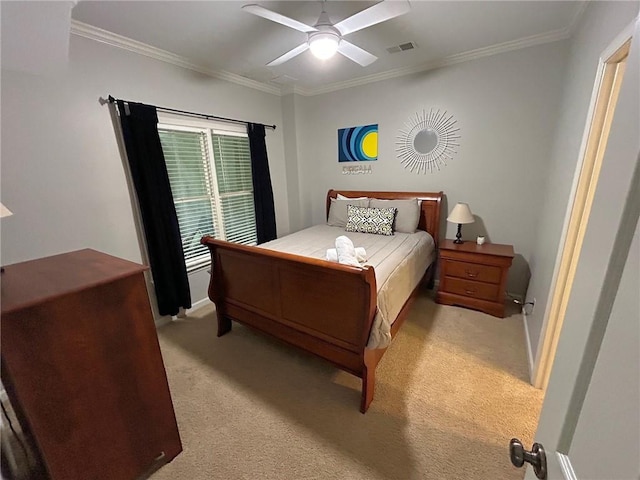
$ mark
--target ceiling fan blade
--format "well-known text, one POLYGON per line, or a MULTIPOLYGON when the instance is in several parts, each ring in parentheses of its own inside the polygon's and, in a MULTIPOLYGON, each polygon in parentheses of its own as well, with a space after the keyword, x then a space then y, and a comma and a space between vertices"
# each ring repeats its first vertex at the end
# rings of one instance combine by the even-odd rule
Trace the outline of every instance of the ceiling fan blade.
POLYGON ((305 42, 267 64, 267 66, 276 66, 281 64, 291 59, 304 52, 309 48, 309 43, 305 42))
POLYGON ((349 17, 334 25, 340 31, 342 35, 346 35, 404 14, 410 11, 411 8, 408 0, 395 1, 390 1, 386 0, 376 4, 364 10, 349 17))
POLYGON ((369 65, 376 61, 378 57, 372 54, 353 44, 342 39, 339 44, 337 51, 344 56, 357 63, 364 67, 369 65))
POLYGON ((255 4, 243 5, 242 9, 250 13, 267 19, 305 33, 315 32, 318 29, 300 22, 255 4))

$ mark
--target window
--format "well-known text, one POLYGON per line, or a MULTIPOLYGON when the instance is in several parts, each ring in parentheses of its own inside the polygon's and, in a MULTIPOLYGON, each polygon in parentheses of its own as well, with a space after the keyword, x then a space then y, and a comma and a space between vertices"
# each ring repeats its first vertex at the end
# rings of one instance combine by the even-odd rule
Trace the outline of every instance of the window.
POLYGON ((202 235, 210 235, 220 239, 250 245, 257 244, 250 154, 248 138, 245 133, 208 127, 175 125, 160 123, 158 129, 167 167, 179 224, 188 273, 210 264, 209 250, 199 242, 202 235))

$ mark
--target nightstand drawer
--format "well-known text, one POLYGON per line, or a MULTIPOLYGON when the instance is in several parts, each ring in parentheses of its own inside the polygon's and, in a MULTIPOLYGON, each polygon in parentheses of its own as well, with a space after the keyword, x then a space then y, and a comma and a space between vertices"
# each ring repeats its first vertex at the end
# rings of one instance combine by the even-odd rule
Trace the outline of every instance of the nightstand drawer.
POLYGON ((476 298, 490 301, 494 301, 498 299, 499 289, 499 285, 484 283, 473 281, 460 279, 452 277, 446 277, 444 290, 447 292, 472 298, 476 298))
POLYGON ((447 260, 445 266, 445 275, 448 276, 463 278, 471 280, 489 283, 499 284, 501 280, 502 270, 500 267, 463 262, 447 260))

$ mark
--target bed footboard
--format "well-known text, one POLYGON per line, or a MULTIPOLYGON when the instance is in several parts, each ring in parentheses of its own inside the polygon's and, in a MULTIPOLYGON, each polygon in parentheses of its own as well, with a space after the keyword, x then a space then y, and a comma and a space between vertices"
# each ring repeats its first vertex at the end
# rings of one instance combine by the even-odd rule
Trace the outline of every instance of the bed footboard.
MULTIPOLYGON (((212 271, 208 295, 216 306, 219 336, 229 332, 233 321, 237 321, 320 357, 361 378, 362 384, 360 411, 365 413, 373 399, 376 367, 386 350, 366 348, 377 308, 377 292, 374 267, 360 268, 266 249, 230 243, 205 236, 200 242, 209 248, 212 260, 212 271)), ((332 199, 341 194, 351 198, 363 196, 387 200, 417 198, 421 200, 418 228, 431 234, 437 247, 439 240, 440 214, 443 192, 378 192, 329 190, 326 200, 326 212, 328 216, 332 199)), ((412 302, 418 291, 419 285, 406 301, 391 330, 393 337, 407 316, 412 302)), ((433 264, 424 275, 428 284, 433 287, 433 264)))
POLYGON ((226 242, 207 236, 200 241, 210 249, 212 260, 212 274, 208 293, 211 300, 215 303, 218 323, 218 337, 230 331, 232 320, 244 324, 318 356, 363 379, 364 390, 361 410, 366 410, 373 395, 373 373, 366 370, 365 349, 376 311, 377 291, 373 267, 358 268, 327 261, 226 242))

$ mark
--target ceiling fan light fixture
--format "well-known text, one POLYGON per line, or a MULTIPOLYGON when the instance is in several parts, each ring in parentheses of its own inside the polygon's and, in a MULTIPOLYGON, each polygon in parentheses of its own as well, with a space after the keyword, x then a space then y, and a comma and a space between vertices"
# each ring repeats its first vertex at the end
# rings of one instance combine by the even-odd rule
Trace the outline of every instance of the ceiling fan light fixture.
POLYGON ((312 34, 309 39, 309 47, 313 55, 318 59, 325 60, 331 58, 337 52, 340 40, 340 38, 335 34, 331 32, 317 32, 319 33, 312 34))
POLYGON ((377 3, 336 23, 332 22, 323 5, 322 11, 315 26, 311 26, 255 4, 245 5, 241 8, 251 14, 261 17, 307 34, 307 41, 290 50, 267 64, 267 66, 278 66, 310 49, 313 55, 319 59, 324 60, 331 58, 336 52, 350 60, 364 67, 368 66, 377 60, 376 56, 342 38, 344 36, 383 22, 407 13, 410 9, 410 0, 382 0, 377 3))

